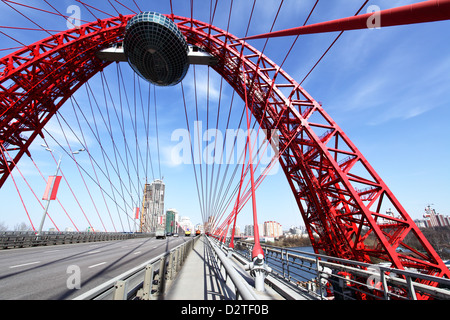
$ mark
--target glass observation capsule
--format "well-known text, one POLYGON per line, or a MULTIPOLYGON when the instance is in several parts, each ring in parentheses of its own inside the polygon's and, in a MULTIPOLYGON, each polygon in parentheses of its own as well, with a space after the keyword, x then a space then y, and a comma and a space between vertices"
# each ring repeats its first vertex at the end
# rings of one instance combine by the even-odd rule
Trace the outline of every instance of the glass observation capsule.
POLYGON ((123 45, 125 54, 132 69, 143 78, 156 85, 163 86, 169 86, 178 84, 184 77, 189 69, 188 56, 188 46, 185 38, 174 22, 165 16, 159 13, 147 11, 139 13, 128 22, 126 27, 123 45))

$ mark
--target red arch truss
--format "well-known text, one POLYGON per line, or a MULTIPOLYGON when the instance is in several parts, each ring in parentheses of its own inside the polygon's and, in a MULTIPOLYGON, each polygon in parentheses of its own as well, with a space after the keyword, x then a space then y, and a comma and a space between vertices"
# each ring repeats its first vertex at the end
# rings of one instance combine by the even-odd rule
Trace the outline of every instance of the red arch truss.
MULTIPOLYGON (((253 106, 252 111, 254 116, 268 132, 277 131, 279 138, 280 162, 296 200, 315 250, 333 256, 366 262, 389 261, 398 268, 412 267, 430 275, 450 277, 450 272, 402 206, 375 171, 342 130, 325 111, 299 84, 271 60, 245 42, 226 32, 206 23, 178 16, 168 16, 175 21, 189 43, 203 48, 218 58, 219 63, 213 67, 233 88, 244 100, 246 91, 253 106), (404 242, 406 236, 415 238, 423 246, 420 250, 408 247, 404 242), (394 210, 395 216, 380 212, 387 204, 394 210), (400 253, 398 248, 407 249, 400 253)), ((96 58, 96 52, 122 40, 126 22, 133 16, 129 15, 101 20, 52 36, 5 57, 0 60, 0 142, 9 154, 14 154, 14 163, 0 156, 0 188, 23 153, 28 153, 29 145, 59 108, 75 91, 91 77, 109 64, 96 58)))
POLYGON ((37 135, 42 135, 42 128, 73 93, 99 71, 106 67, 109 63, 96 58, 96 52, 122 40, 126 22, 133 16, 129 15, 100 20, 54 35, 28 46, 0 59, 0 142, 10 155, 15 155, 12 161, 0 156, 0 187, 4 184, 10 172, 25 153, 29 155, 28 148, 37 135))

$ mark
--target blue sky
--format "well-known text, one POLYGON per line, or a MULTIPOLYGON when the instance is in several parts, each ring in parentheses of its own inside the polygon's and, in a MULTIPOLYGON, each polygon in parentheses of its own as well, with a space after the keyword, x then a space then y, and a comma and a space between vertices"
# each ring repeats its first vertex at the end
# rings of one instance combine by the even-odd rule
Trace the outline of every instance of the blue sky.
MULTIPOLYGON (((420 218, 429 203, 440 213, 450 215, 450 172, 448 164, 450 145, 448 138, 450 63, 449 21, 374 30, 346 31, 302 85, 317 100, 322 102, 325 109, 356 145, 413 218, 420 218)), ((170 139, 174 130, 186 128, 180 85, 169 88, 156 88, 156 97, 161 173, 166 184, 166 208, 176 208, 182 216, 189 216, 195 224, 201 221, 197 192, 192 164, 175 165, 169 155, 177 142, 170 139)), ((285 227, 304 224, 283 173, 279 170, 277 174, 269 175, 257 191, 258 221, 277 220, 285 227)), ((294 79, 300 82, 337 35, 337 33, 301 36, 283 67, 294 79)), ((20 222, 27 222, 25 210, 10 178, 0 192, 2 207, 0 221, 11 227, 20 222)), ((355 0, 320 1, 309 22, 314 23, 353 15, 364 2, 355 0)), ((61 168, 80 195, 78 200, 96 228, 100 229, 102 225, 77 169, 69 156, 64 155, 61 168)), ((273 30, 289 28, 302 25, 315 1, 296 1, 286 0, 273 30)), ((258 0, 248 34, 253 35, 269 31, 280 2, 276 0, 258 0)), ((242 38, 245 34, 253 0, 235 0, 231 19, 230 32, 242 38)), ((86 113, 87 119, 80 119, 87 144, 100 162, 104 161, 94 134, 87 128, 87 123, 93 123, 84 86, 74 97, 86 113)), ((39 224, 42 209, 18 173, 13 173, 35 227, 39 224)), ((196 67, 199 119, 206 128, 207 68, 196 67)), ((37 139, 30 149, 34 159, 45 177, 53 174, 56 166, 51 157, 40 145, 42 141, 37 139)), ((294 38, 270 39, 264 53, 277 64, 281 64, 294 38)), ((62 183, 59 196, 81 230, 88 225, 66 184, 62 183)), ((42 196, 45 184, 31 162, 24 156, 18 167, 26 177, 38 197, 42 196)), ((66 30, 66 20, 30 9, 20 8, 26 14, 47 29, 66 30)), ((221 78, 211 70, 209 77, 210 128, 215 126, 221 78)), ((76 137, 81 135, 70 101, 59 110, 77 134, 73 135, 67 127, 66 135, 73 150, 82 146, 76 137)), ((0 25, 37 28, 2 2, 0 8, 3 19, 0 25)), ((196 116, 192 66, 183 84, 185 91, 191 130, 196 116)), ((150 107, 150 141, 155 177, 159 177, 156 133, 154 119, 154 98, 152 93, 150 107)), ((0 29, 24 43, 31 43, 49 35, 41 32, 0 29)), ((229 1, 220 1, 214 21, 216 26, 226 30, 229 8, 229 1)), ((136 0, 141 9, 170 13, 169 1, 148 1, 136 0)), ((49 212, 62 230, 71 224, 58 204, 52 203, 49 212)), ((193 13, 196 20, 209 21, 209 2, 195 0, 193 13)), ((59 10, 65 13, 68 6, 75 4, 81 6, 81 19, 94 20, 89 12, 76 1, 50 1, 59 10)), ((114 95, 118 93, 116 65, 112 65, 103 72, 114 95)), ((174 14, 190 17, 190 1, 173 0, 174 14)), ((231 128, 236 128, 244 103, 234 96, 231 128)), ((417 2, 413 1, 383 1, 371 0, 368 5, 376 5, 384 9, 417 2)), ((127 64, 121 63, 121 68, 131 96, 135 79, 127 64)), ((224 84, 221 103, 222 112, 231 106, 232 88, 224 84)), ((103 99, 101 75, 97 75, 89 83, 99 100, 103 99)), ((53 119, 46 129, 60 141, 65 140, 57 120, 53 119)), ((238 219, 238 225, 251 224, 251 208, 248 204, 238 219)), ((111 14, 116 13, 107 1, 85 1, 111 14)), ((90 158, 81 152, 76 159, 92 174, 90 158)), ((0 33, 3 49, 19 45, 0 33)), ((43 1, 20 1, 49 10, 49 6, 43 1)), ((134 147, 134 134, 129 124, 126 128, 128 142, 134 147)), ((89 187, 94 199, 103 197, 97 186, 89 187)), ((117 228, 120 224, 114 207, 109 209, 117 228)), ((138 118, 140 137, 144 135, 143 117, 138 118)), ((254 40, 250 43, 261 51, 263 40, 254 40)), ((145 98, 149 85, 141 80, 140 85, 145 98)), ((108 214, 101 214, 103 222, 111 230, 108 214)), ((100 137, 106 141, 109 134, 104 127, 100 137)), ((133 2, 128 0, 122 3, 137 11, 133 2)), ((219 129, 223 131, 226 118, 221 116, 219 129)), ((128 10, 113 2, 122 13, 131 14, 128 10)), ((123 141, 120 130, 116 131, 116 141, 123 141)), ((109 154, 113 160, 114 150, 105 144, 109 154)), ((113 120, 112 100, 107 103, 113 120)), ((127 218, 122 215, 122 223, 127 226, 127 218)), ((146 139, 140 139, 139 144, 144 147, 146 139)), ((58 147, 48 137, 51 147, 58 147)), ((104 210, 99 201, 97 210, 104 210)), ((46 228, 51 227, 47 220, 46 228)))

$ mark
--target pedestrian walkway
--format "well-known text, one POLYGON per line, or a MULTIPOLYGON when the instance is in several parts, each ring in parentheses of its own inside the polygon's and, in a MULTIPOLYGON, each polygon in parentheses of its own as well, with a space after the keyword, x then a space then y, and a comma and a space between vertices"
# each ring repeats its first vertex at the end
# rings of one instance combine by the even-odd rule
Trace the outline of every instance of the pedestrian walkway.
MULTIPOLYGON (((206 237, 201 237, 185 261, 180 271, 174 280, 169 286, 164 297, 165 300, 233 300, 236 298, 234 286, 229 279, 227 280, 223 271, 221 271, 210 246, 208 245, 206 237)), ((258 299, 267 300, 283 300, 283 298, 270 288, 267 288, 266 292, 262 293, 254 292, 258 299)), ((244 271, 243 267, 234 262, 233 263, 236 269, 246 279, 249 284, 253 285, 253 279, 244 271)))
POLYGON ((234 293, 229 290, 224 279, 219 271, 219 268, 213 256, 211 256, 210 249, 206 242, 205 237, 201 237, 194 247, 185 261, 179 273, 168 289, 164 299, 167 300, 226 300, 235 298, 234 293))

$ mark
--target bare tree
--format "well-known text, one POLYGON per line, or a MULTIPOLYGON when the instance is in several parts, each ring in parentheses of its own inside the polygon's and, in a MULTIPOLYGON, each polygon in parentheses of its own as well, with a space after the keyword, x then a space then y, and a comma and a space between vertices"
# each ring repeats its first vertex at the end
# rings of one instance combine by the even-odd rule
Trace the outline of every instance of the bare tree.
POLYGON ((29 225, 24 222, 23 222, 16 224, 14 227, 14 231, 32 231, 32 229, 29 225))
POLYGON ((3 222, 0 222, 0 231, 6 231, 8 230, 8 226, 3 222))

